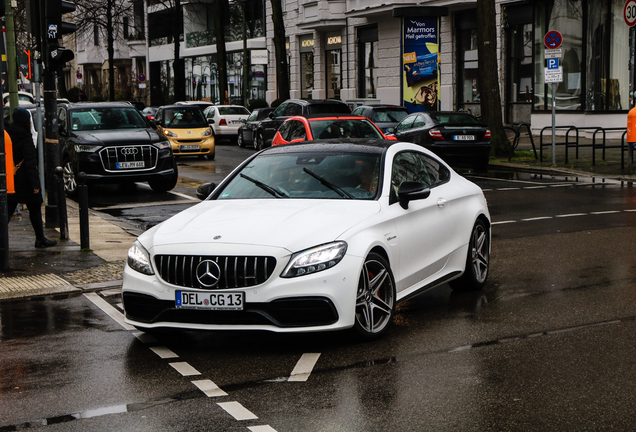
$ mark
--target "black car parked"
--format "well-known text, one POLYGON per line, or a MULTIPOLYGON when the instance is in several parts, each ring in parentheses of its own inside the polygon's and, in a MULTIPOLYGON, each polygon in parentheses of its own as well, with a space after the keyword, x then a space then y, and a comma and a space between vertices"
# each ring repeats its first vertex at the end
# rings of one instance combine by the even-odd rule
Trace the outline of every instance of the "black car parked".
POLYGON ((305 116, 311 114, 351 114, 351 110, 346 103, 336 100, 301 100, 289 99, 281 104, 262 121, 257 131, 256 142, 256 149, 260 149, 270 146, 273 139, 278 129, 287 118, 293 116, 305 116))
POLYGON ((364 116, 374 122, 379 129, 386 134, 389 128, 395 128, 399 122, 405 118, 409 113, 407 108, 401 106, 387 105, 370 105, 368 106, 361 106, 354 109, 353 114, 364 116))
POLYGON ((256 149, 257 148, 256 141, 256 134, 260 127, 263 120, 267 118, 270 113, 274 111, 274 108, 258 108, 253 110, 249 117, 247 119, 244 125, 239 127, 237 141, 239 147, 252 146, 256 149))
POLYGON ((70 196, 77 191, 77 173, 86 172, 88 182, 106 183, 147 181, 154 191, 169 191, 177 184, 178 169, 168 140, 154 131, 135 107, 128 103, 107 102, 105 103, 86 103, 62 105, 58 106, 59 138, 61 150, 65 190, 70 196))
POLYGON ((472 167, 476 170, 484 172, 487 168, 491 146, 490 139, 491 133, 484 124, 470 114, 461 112, 452 112, 437 111, 414 113, 404 118, 395 129, 394 135, 400 141, 405 141, 419 144, 435 153, 450 165, 472 167))

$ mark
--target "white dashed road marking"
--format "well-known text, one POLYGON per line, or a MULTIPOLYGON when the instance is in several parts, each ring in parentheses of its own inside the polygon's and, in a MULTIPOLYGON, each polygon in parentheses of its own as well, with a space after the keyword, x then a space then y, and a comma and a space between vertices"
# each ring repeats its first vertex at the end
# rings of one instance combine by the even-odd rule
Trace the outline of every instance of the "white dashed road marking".
POLYGON ((232 402, 218 403, 218 405, 232 416, 237 420, 245 420, 258 419, 258 417, 253 414, 239 403, 240 402, 232 402))
POLYGON ((248 427, 248 429, 252 432, 276 432, 276 430, 270 426, 268 425, 264 425, 262 426, 256 426, 248 427))
POLYGON ((187 376, 200 375, 202 374, 193 367, 186 362, 177 362, 173 363, 168 363, 183 376, 187 376))
POLYGON ((227 393, 220 389, 215 383, 208 379, 203 380, 193 381, 191 382, 200 389, 206 396, 210 397, 214 397, 227 396, 227 393))
POLYGON ((150 347, 151 350, 161 358, 163 359, 172 358, 178 358, 179 356, 175 353, 166 347, 162 346, 157 346, 159 347, 150 347))
POLYGON ((291 373, 291 375, 287 381, 298 382, 307 381, 317 361, 320 356, 320 353, 304 353, 291 373))

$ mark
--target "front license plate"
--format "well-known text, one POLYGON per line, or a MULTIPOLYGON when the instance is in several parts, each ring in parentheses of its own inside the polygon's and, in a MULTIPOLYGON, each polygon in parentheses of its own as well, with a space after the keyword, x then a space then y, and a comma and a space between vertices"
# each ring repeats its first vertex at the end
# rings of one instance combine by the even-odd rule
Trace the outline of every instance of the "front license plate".
POLYGON ((117 169, 123 169, 140 168, 144 168, 144 161, 140 161, 136 162, 118 162, 116 165, 117 169))
POLYGON ((200 148, 200 146, 198 145, 182 145, 181 148, 181 150, 199 150, 200 148))
POLYGON ((472 135, 455 135, 453 138, 454 140, 459 141, 470 141, 475 139, 476 138, 472 135))
POLYGON ((244 304, 244 292, 233 292, 215 293, 203 292, 181 291, 176 291, 176 307, 183 309, 195 309, 218 310, 243 310, 244 304))

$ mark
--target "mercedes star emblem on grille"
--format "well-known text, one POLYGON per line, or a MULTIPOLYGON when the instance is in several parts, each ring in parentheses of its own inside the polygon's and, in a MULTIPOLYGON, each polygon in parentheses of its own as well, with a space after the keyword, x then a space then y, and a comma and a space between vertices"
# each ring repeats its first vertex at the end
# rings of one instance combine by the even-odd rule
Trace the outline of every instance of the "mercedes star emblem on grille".
POLYGON ((138 153, 138 149, 134 147, 127 147, 121 149, 121 154, 126 155, 134 155, 138 153))
POLYGON ((219 267, 217 263, 211 260, 204 260, 199 263, 196 269, 196 277, 199 282, 203 287, 208 288, 213 287, 218 284, 221 272, 219 267))

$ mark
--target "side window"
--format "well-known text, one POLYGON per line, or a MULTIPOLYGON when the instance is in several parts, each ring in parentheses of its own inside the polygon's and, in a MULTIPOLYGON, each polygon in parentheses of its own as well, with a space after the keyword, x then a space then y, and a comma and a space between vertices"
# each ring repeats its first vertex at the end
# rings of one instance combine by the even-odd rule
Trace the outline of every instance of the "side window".
POLYGON ((58 109, 58 116, 59 128, 65 132, 67 131, 66 128, 66 112, 64 109, 60 109, 59 111, 58 109))
POLYGON ((301 115, 302 113, 302 107, 299 105, 295 103, 289 103, 284 113, 284 116, 290 116, 301 115))
POLYGON ((290 141, 290 137, 289 139, 291 129, 294 122, 292 121, 288 121, 283 123, 280 127, 278 131, 281 134, 282 138, 286 140, 286 141, 290 141))
POLYGON ((305 139, 306 141, 306 132, 304 124, 300 121, 294 121, 290 133, 290 137, 289 141, 297 139, 305 139))
POLYGON ((274 117, 279 117, 283 116, 286 109, 288 104, 290 103, 282 103, 274 112, 274 117))
POLYGON ((208 111, 207 116, 205 117, 209 118, 213 118, 215 116, 216 110, 215 108, 210 108, 208 111))
POLYGON ((352 113, 353 115, 357 115, 364 116, 364 108, 356 108, 352 113))
POLYGON ((440 185, 448 181, 450 177, 450 171, 436 159, 419 152, 402 152, 396 156, 393 162, 391 182, 396 198, 398 195, 398 189, 401 183, 405 181, 423 183, 432 188, 440 185))
POLYGON ((407 130, 411 128, 415 119, 416 115, 412 115, 407 117, 397 126, 396 132, 402 132, 407 130))
POLYGON ((429 187, 434 187, 442 184, 448 181, 450 177, 450 171, 436 159, 420 153, 421 160, 422 159, 425 166, 430 179, 429 187))
POLYGON ((258 115, 258 111, 256 111, 251 113, 247 120, 249 122, 254 121, 256 120, 258 115))
POLYGON ((423 117, 418 115, 414 120, 412 128, 418 128, 426 126, 426 122, 424 118, 423 117))
POLYGON ((155 123, 159 125, 162 124, 163 113, 163 109, 159 108, 161 109, 158 109, 155 115, 155 123))

